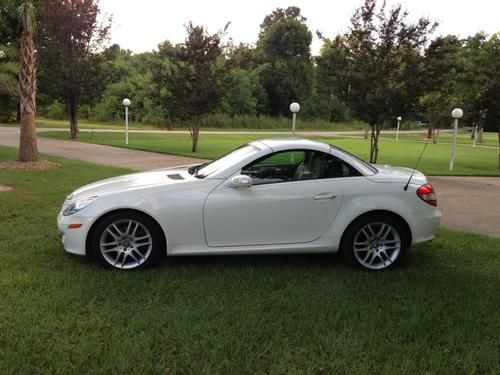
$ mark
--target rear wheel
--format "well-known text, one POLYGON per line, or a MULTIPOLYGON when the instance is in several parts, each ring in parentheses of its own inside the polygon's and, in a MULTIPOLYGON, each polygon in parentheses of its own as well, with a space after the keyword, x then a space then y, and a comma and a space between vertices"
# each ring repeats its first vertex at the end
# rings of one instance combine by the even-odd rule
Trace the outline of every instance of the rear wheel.
POLYGON ((121 212, 110 215, 97 224, 91 238, 91 247, 92 255, 100 261, 104 266, 125 270, 141 269, 149 266, 155 263, 160 257, 162 253, 162 238, 160 230, 155 222, 147 216, 136 212, 121 212))
POLYGON ((342 250, 345 256, 349 261, 362 268, 375 271, 382 270, 393 267, 397 264, 404 255, 408 246, 408 236, 403 225, 396 219, 390 215, 382 214, 374 214, 363 217, 355 222, 349 227, 344 239, 342 250))

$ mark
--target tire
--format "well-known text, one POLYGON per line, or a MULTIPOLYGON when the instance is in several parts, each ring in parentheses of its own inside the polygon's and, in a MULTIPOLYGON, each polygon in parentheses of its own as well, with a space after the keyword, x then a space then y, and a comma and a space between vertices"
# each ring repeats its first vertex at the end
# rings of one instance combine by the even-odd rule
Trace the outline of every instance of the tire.
POLYGON ((406 253, 409 246, 409 237, 404 225, 398 220, 392 216, 381 213, 374 213, 362 217, 351 224, 345 233, 341 249, 344 256, 349 262, 361 268, 372 271, 379 271, 392 268, 397 265, 406 253))
POLYGON ((130 211, 126 212, 118 212, 110 215, 98 222, 91 234, 91 241, 90 246, 91 256, 99 261, 104 267, 124 270, 134 270, 143 269, 153 265, 159 260, 164 253, 164 243, 161 228, 148 216, 137 212, 130 211))

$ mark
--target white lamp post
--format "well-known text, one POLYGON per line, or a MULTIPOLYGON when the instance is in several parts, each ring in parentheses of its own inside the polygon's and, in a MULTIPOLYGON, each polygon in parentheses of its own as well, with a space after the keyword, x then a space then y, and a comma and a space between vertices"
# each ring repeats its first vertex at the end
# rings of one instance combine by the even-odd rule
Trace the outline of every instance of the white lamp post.
POLYGON ((125 125, 126 141, 126 145, 128 145, 128 107, 130 106, 131 102, 128 98, 124 98, 122 103, 125 108, 125 125))
POLYGON ((476 141, 478 133, 479 127, 479 125, 475 125, 473 129, 473 147, 477 146, 476 145, 476 141))
POLYGON ((463 117, 463 110, 459 108, 455 108, 452 112, 452 116, 454 120, 454 133, 452 145, 451 150, 451 154, 450 161, 449 170, 452 171, 454 166, 455 148, 457 136, 458 128, 458 120, 463 117))
POLYGON ((292 127, 292 134, 295 135, 296 121, 296 114, 300 111, 300 107, 299 103, 295 102, 292 102, 290 106, 290 110, 293 114, 292 127))
POLYGON ((400 139, 399 138, 400 123, 402 119, 401 115, 400 117, 399 115, 397 118, 397 125, 396 140, 400 139))

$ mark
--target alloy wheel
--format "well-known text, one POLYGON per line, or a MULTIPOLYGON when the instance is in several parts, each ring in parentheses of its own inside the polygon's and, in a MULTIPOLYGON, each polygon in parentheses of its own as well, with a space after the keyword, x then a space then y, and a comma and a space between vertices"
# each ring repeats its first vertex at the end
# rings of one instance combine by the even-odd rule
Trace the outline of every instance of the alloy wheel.
POLYGON ((382 222, 368 223, 360 229, 355 235, 353 243, 353 250, 355 258, 362 266, 372 270, 380 270, 388 267, 396 261, 401 251, 401 238, 397 230, 390 224, 382 222))
POLYGON ((153 245, 153 241, 151 233, 143 224, 136 220, 128 219, 123 219, 110 223, 104 230, 101 235, 99 243, 100 252, 107 263, 116 268, 125 269, 132 269, 138 267, 148 259, 151 254, 153 245))

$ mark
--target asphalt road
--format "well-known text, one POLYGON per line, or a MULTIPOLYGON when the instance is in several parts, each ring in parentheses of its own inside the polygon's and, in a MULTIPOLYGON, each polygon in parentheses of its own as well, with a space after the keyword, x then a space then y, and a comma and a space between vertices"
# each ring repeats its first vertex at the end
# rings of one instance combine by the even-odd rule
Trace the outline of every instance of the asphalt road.
MULTIPOLYGON (((438 197, 438 204, 443 213, 442 225, 448 228, 464 230, 489 235, 500 238, 500 177, 464 177, 432 176, 428 178, 436 189, 438 197)), ((108 146, 52 139, 40 137, 37 141, 40 153, 55 155, 71 159, 81 160, 97 164, 121 167, 125 167, 136 170, 144 170, 203 162, 205 160, 179 156, 140 151, 108 146)), ((18 147, 19 141, 18 128, 0 127, 0 145, 18 147)))
POLYGON ((442 222, 442 226, 449 228, 464 230, 490 235, 496 237, 500 237, 500 177, 462 177, 440 176, 429 176, 428 179, 434 187, 437 193, 438 201, 438 205, 443 213, 442 222))
MULTIPOLYGON (((148 170, 203 162, 206 160, 193 158, 134 150, 116 147, 99 145, 87 143, 38 137, 38 146, 39 152, 58 156, 70 159, 82 160, 96 164, 119 167, 124 167, 136 170, 148 170)), ((19 147, 19 133, 17 128, 0 127, 0 145, 15 147, 19 147)))

